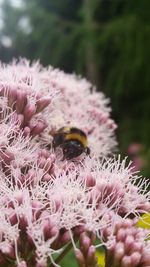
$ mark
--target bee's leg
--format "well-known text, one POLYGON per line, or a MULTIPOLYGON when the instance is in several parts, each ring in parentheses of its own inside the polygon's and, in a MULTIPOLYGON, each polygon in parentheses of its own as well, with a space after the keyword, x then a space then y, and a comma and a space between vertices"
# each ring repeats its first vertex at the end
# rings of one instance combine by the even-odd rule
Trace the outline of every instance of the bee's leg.
POLYGON ((88 147, 86 147, 85 152, 87 155, 90 155, 90 148, 88 147))

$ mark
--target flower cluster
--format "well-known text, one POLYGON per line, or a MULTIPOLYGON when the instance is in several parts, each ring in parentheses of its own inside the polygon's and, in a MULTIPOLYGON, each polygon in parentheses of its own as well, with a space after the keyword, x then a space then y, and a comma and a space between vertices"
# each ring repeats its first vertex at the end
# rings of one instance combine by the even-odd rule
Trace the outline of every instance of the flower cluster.
MULTIPOLYGON (((148 182, 132 171, 131 165, 126 163, 126 159, 122 160, 113 156, 116 146, 114 132, 116 125, 110 117, 110 108, 102 93, 97 93, 87 81, 76 76, 67 74, 51 67, 44 68, 37 62, 31 65, 27 60, 21 60, 8 65, 1 64, 0 69, 0 193, 0 266, 32 267, 38 267, 57 266, 60 259, 70 245, 74 248, 76 258, 80 266, 91 267, 97 267, 96 247, 103 244, 106 248, 110 258, 115 257, 122 263, 121 267, 133 265, 145 267, 149 265, 150 257, 147 252, 150 243, 145 239, 149 233, 144 230, 138 230, 130 219, 137 218, 142 214, 150 211, 150 195, 147 190, 148 182), (63 126, 74 126, 84 131, 88 139, 88 145, 91 151, 89 156, 83 154, 77 158, 70 160, 60 157, 59 153, 52 148, 53 133, 63 126), (130 243, 142 243, 142 247, 133 249, 133 257, 128 252, 126 247, 128 232, 130 232, 130 243), (127 229, 122 238, 120 233, 123 228, 127 229), (137 264, 133 264, 132 258, 136 258, 137 264), (118 256, 122 247, 122 255, 118 256)), ((111 266, 117 266, 111 259, 111 266)))
MULTIPOLYGON (((123 267, 127 266, 132 267, 142 266, 143 267, 150 266, 150 253, 149 255, 150 247, 150 240, 146 239, 148 238, 149 231, 148 230, 137 227, 136 228, 136 224, 137 220, 126 219, 126 220, 121 219, 116 223, 114 231, 114 238, 113 243, 111 239, 111 244, 107 251, 107 256, 106 260, 108 266, 118 266, 123 267)), ((104 234, 107 243, 108 242, 109 244, 110 238, 110 233, 109 229, 105 229, 104 234)))

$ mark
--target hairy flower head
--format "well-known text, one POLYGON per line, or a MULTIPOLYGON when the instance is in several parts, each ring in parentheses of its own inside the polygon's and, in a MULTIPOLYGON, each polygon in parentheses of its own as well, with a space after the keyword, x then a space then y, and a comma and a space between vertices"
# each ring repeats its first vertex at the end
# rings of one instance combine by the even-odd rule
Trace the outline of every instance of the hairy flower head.
MULTIPOLYGON (((52 67, 44 68, 37 62, 32 64, 22 58, 19 62, 15 61, 7 65, 1 63, 0 70, 0 192, 0 263, 7 266, 12 262, 12 266, 25 267, 31 266, 42 267, 49 265, 49 260, 55 266, 53 257, 63 251, 65 246, 71 241, 74 248, 76 257, 81 266, 96 266, 95 247, 94 243, 96 236, 99 241, 99 245, 105 244, 108 250, 113 247, 114 243, 118 246, 116 240, 117 226, 119 222, 125 224, 129 218, 137 218, 143 213, 150 212, 150 195, 147 189, 148 185, 147 181, 133 172, 131 165, 127 164, 127 160, 112 156, 116 144, 114 133, 116 126, 110 115, 109 102, 102 93, 97 93, 89 82, 75 75, 70 75, 52 67), (57 152, 53 147, 53 134, 60 128, 66 126, 74 126, 84 131, 87 136, 89 147, 91 151, 89 156, 84 154, 75 159, 68 160, 61 156, 62 150, 59 146, 57 152), (79 238, 81 247, 77 250, 75 242, 79 238)), ((135 229, 129 223, 129 231, 131 238, 125 239, 126 244, 132 243, 136 230, 138 238, 145 240, 144 232, 135 229)), ((140 260, 147 263, 149 240, 144 246, 140 260)), ((127 252, 122 259, 124 266, 131 261, 127 252)), ((138 262, 138 256, 135 250, 132 257, 138 262)))

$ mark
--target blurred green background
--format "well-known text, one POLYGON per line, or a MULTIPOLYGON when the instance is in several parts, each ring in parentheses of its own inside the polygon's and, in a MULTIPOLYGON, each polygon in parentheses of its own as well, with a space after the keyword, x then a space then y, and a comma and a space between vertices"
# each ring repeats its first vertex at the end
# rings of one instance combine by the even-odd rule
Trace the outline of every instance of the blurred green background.
POLYGON ((119 143, 119 150, 121 154, 125 155, 129 154, 139 169, 142 169, 143 173, 148 176, 150 173, 149 163, 150 159, 150 140, 149 136, 150 130, 150 30, 150 0, 23 0, 0 0, 0 60, 7 62, 14 57, 22 56, 31 59, 39 59, 44 66, 50 64, 55 67, 59 67, 67 72, 75 72, 86 77, 101 90, 111 99, 112 112, 112 116, 118 124, 117 136, 119 143))

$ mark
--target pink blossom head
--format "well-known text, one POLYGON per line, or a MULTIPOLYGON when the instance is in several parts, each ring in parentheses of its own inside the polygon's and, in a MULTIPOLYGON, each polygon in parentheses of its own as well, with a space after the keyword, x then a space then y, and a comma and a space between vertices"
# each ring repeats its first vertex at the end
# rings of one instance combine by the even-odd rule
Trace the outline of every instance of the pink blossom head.
POLYGON ((131 143, 128 148, 128 151, 129 155, 137 155, 139 153, 143 150, 143 146, 141 144, 137 143, 131 143))
POLYGON ((114 237, 113 244, 111 241, 111 246, 109 246, 108 245, 110 240, 110 235, 107 240, 107 235, 105 231, 106 245, 107 246, 108 246, 108 251, 107 258, 108 256, 108 262, 111 262, 112 266, 115 266, 117 263, 120 267, 129 266, 133 266, 137 267, 140 266, 144 267, 149 266, 150 262, 150 255, 148 251, 150 248, 150 240, 148 240, 148 236, 150 236, 150 231, 135 226, 136 222, 136 220, 131 220, 129 219, 123 220, 122 219, 116 223, 114 231, 114 237))
POLYGON ((90 83, 85 80, 75 75, 66 74, 62 71, 51 67, 47 68, 43 68, 38 62, 31 64, 25 59, 21 59, 19 62, 15 61, 7 65, 1 64, 0 69, 0 83, 1 101, 2 109, 10 110, 11 109, 21 116, 21 126, 24 130, 26 134, 33 136, 42 134, 39 139, 40 143, 46 145, 50 145, 53 137, 52 137, 51 133, 56 131, 60 128, 66 126, 74 126, 82 130, 87 134, 89 145, 92 155, 107 155, 114 151, 116 145, 116 141, 114 136, 114 132, 116 125, 110 117, 110 107, 108 107, 109 100, 105 98, 102 93, 97 93, 90 83))
MULTIPOLYGON (((70 75, 51 67, 43 68, 38 62, 32 63, 23 59, 7 65, 1 64, 0 71, 0 179, 0 261, 4 266, 12 262, 12 266, 24 267, 28 266, 45 267, 51 262, 55 266, 54 258, 64 251, 65 247, 71 242, 77 259, 81 266, 96 266, 95 250, 95 239, 99 239, 99 245, 104 244, 108 249, 113 248, 122 260, 123 264, 128 266, 131 262, 138 262, 139 250, 134 251, 131 260, 122 243, 122 239, 128 245, 133 244, 133 237, 137 234, 139 238, 143 238, 143 233, 136 231, 128 218, 138 218, 140 214, 150 211, 150 195, 147 190, 148 184, 144 178, 140 179, 137 174, 132 171, 131 165, 126 163, 126 159, 122 160, 118 157, 112 156, 116 144, 114 133, 116 126, 110 116, 109 102, 102 93, 97 93, 88 81, 74 75, 70 75), (69 160, 61 157, 62 150, 59 146, 59 153, 53 149, 53 134, 60 128, 65 126, 74 126, 84 131, 87 136, 88 142, 91 152, 89 156, 84 154, 75 159, 69 160), (80 246, 77 250, 75 242, 78 238, 80 246), (127 228, 125 237, 122 228, 127 228), (124 224, 128 222, 128 227, 124 224), (108 157, 111 153, 111 158, 108 157)), ((147 253, 149 246, 149 242, 147 242, 140 258, 144 265, 149 263, 147 253)))

